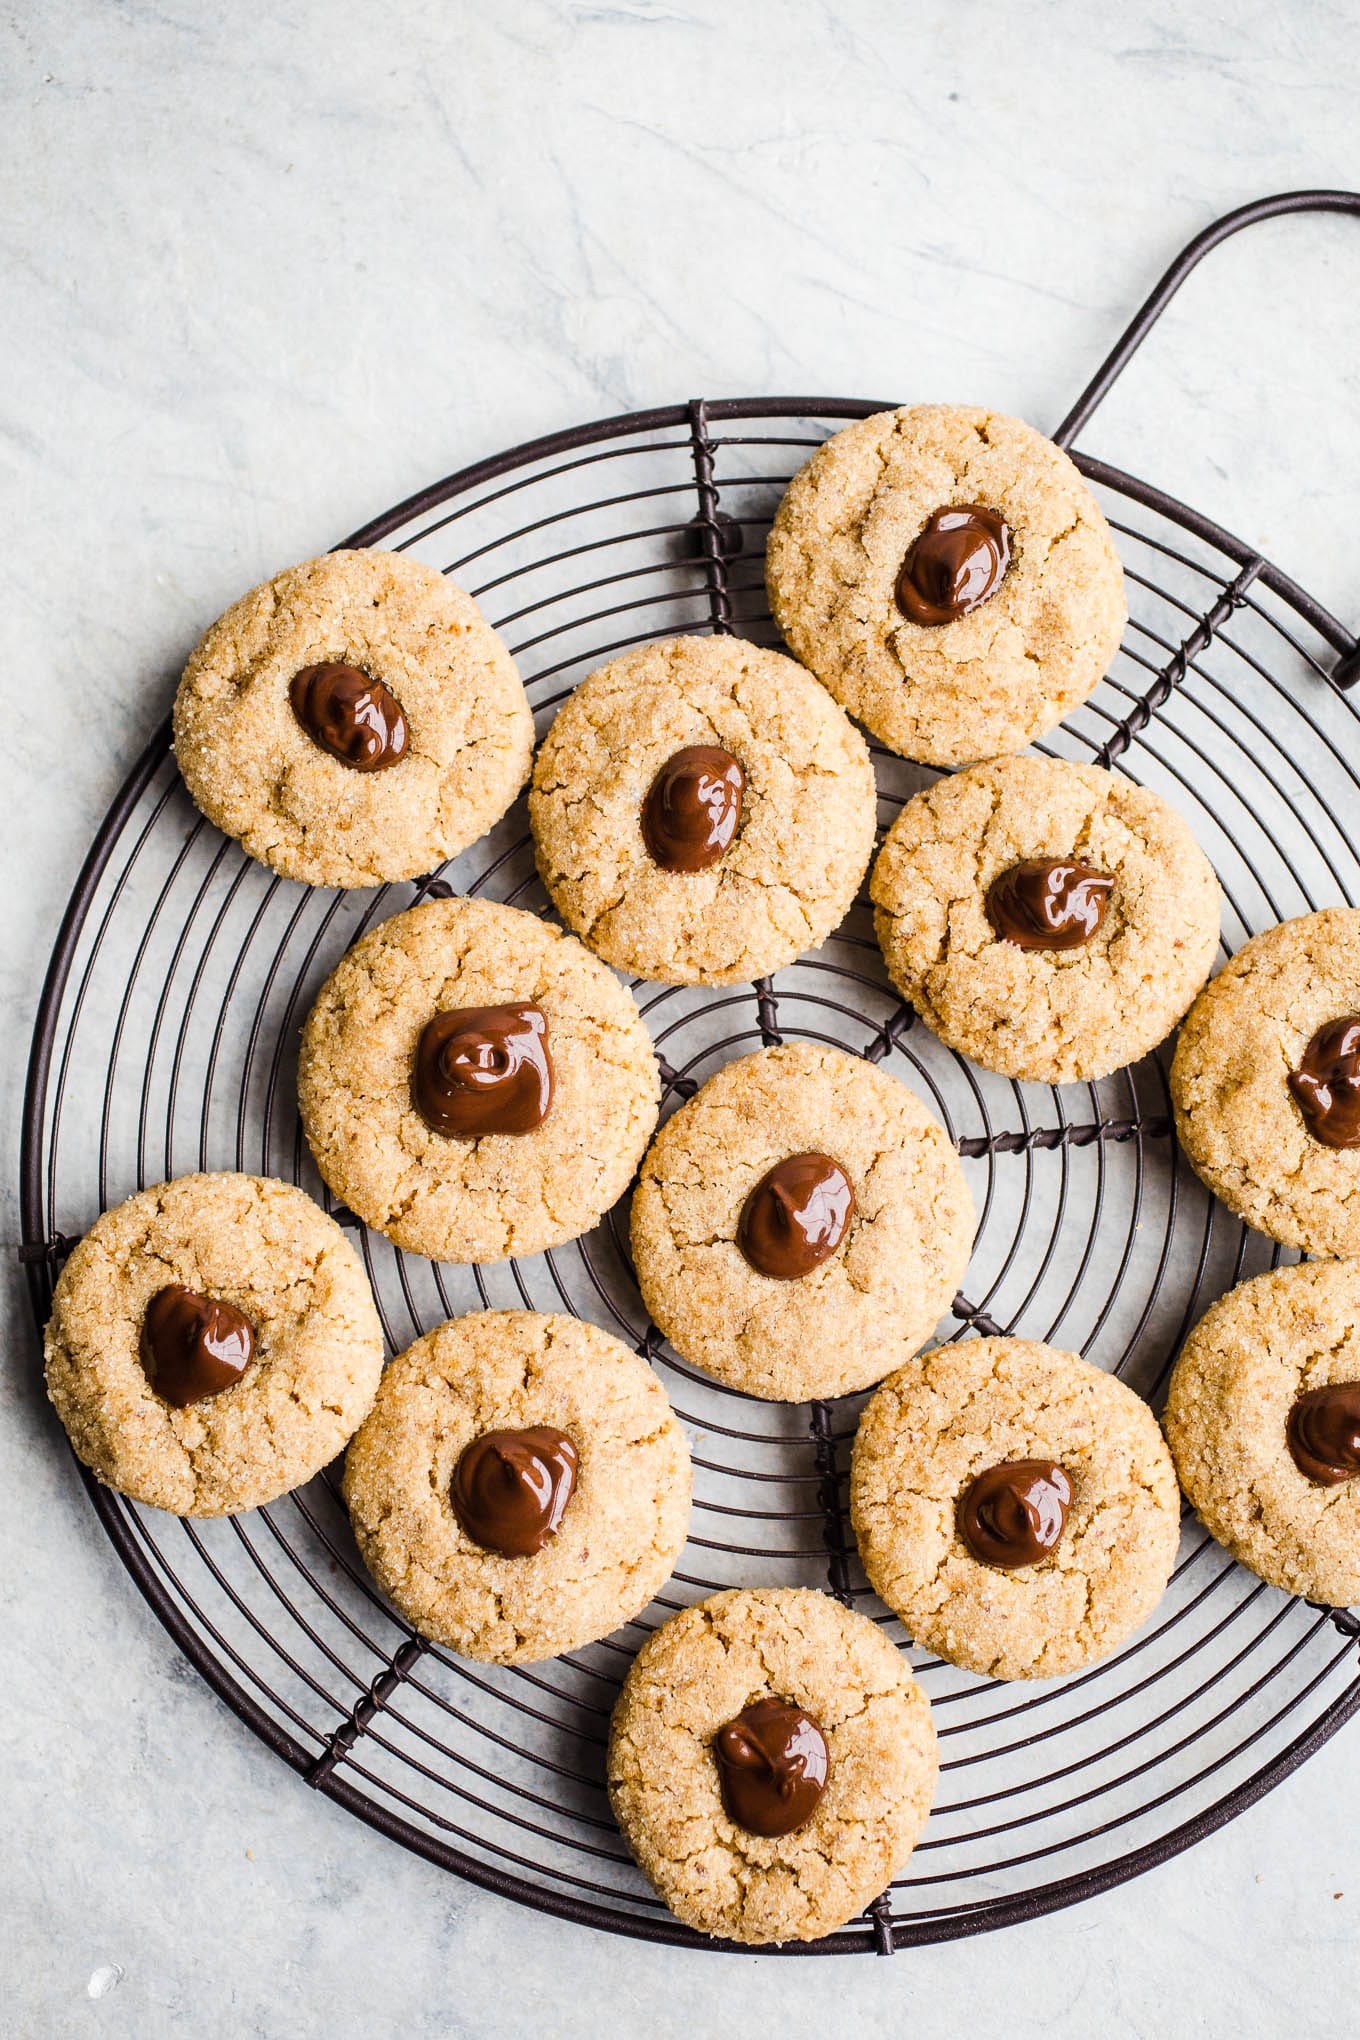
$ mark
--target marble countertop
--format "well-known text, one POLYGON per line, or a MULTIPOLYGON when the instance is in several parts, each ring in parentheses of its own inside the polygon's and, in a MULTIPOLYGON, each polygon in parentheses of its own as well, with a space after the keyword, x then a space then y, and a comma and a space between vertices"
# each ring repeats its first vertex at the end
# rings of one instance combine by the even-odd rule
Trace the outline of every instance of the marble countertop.
MULTIPOLYGON (((1217 212, 1287 186, 1360 184, 1360 46, 1347 2, 986 6, 979 0, 579 0, 278 1, 270 10, 49 0, 0 23, 7 373, 1 382, 9 928, 0 979, 11 1049, 0 1082, 16 1130, 28 1030, 55 924, 97 817, 167 706, 178 666, 204 623, 250 582, 333 541, 425 481, 509 443, 607 412, 684 398, 787 390, 985 400, 1051 428, 1170 255, 1217 212)), ((1360 1977, 1355 1730, 1226 1831, 1134 1884, 1028 1927, 875 1963, 703 1957, 623 1942, 522 1911, 419 1862, 307 1791, 213 1699, 142 1603, 98 1527, 41 1397, 27 1312, 9 1253, 0 1481, 6 1525, 0 2032, 17 2035, 436 2036, 900 2033, 1320 2035, 1340 2031, 1360 1977)), ((1196 276, 1081 444, 1220 517, 1352 621, 1360 618, 1351 518, 1360 467, 1360 226, 1314 217, 1253 229, 1196 276)), ((4 1194, 5 1247, 15 1242, 14 1135, 4 1194)))

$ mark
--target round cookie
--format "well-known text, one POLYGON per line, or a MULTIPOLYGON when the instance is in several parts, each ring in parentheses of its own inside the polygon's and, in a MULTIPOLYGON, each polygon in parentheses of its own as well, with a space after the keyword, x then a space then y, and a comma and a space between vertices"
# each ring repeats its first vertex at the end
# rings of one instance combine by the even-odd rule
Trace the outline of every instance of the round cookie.
POLYGON ((423 903, 380 924, 349 951, 324 985, 303 1029, 298 1091, 304 1128, 322 1176, 337 1197, 402 1248, 445 1261, 480 1262, 535 1253, 575 1238, 595 1224, 625 1190, 657 1119, 659 1078, 650 1038, 629 992, 577 940, 531 914, 490 900, 455 898, 423 903), (434 1016, 472 1009, 502 1011, 517 1001, 541 1013, 551 1071, 551 1098, 546 1117, 526 1131, 493 1131, 469 1138, 435 1130, 417 1108, 413 1078, 423 1037, 434 1016))
MULTIPOLYGON (((1273 1239, 1322 1257, 1360 1254, 1360 1146, 1331 1146, 1316 1135, 1291 1085, 1318 1033, 1349 1016, 1360 1015, 1360 908, 1332 908, 1283 922, 1246 942, 1196 1000, 1182 1027, 1170 1079, 1179 1139, 1200 1177, 1234 1213, 1273 1239)), ((1355 1103, 1360 1061, 1353 1048, 1339 1098, 1355 1103)))
POLYGON ((976 1228, 973 1205, 957 1155, 944 1131, 906 1086, 863 1059, 826 1046, 793 1041, 729 1063, 667 1122, 645 1158, 631 1208, 632 1247, 641 1294, 654 1320, 684 1358, 734 1388, 769 1399, 792 1401, 838 1396, 866 1388, 918 1349, 947 1311, 963 1277, 976 1228), (811 1156, 834 1163, 853 1198, 843 1232, 827 1256, 792 1280, 752 1265, 740 1244, 754 1191, 786 1159, 811 1156))
POLYGON ((1069 457, 1030 427, 1012 418, 971 407, 924 405, 871 415, 830 438, 794 477, 779 507, 766 551, 767 582, 772 611, 793 653, 891 750, 925 763, 948 767, 1019 751, 1085 699, 1110 667, 1127 617, 1122 571, 1106 520, 1069 457), (905 565, 929 595, 941 576, 970 605, 945 621, 914 621, 899 604, 898 589, 905 565), (998 545, 986 531, 931 540, 937 513, 963 505, 1004 528, 998 545))
POLYGON ((1151 1614, 1171 1575, 1179 1538, 1179 1496, 1170 1457, 1153 1413, 1129 1387, 1074 1355, 1019 1338, 973 1338, 922 1354, 883 1384, 864 1409, 852 1454, 851 1515, 865 1571, 880 1598, 900 1616, 915 1642, 962 1667, 998 1678, 1046 1677, 1075 1671, 1109 1654, 1151 1614), (999 1503, 972 1484, 996 1468, 1039 1466, 1065 1474, 1068 1494, 1060 1535, 1019 1542, 1003 1495, 999 1503), (1006 1552, 968 1540, 999 1523, 1014 1539, 1006 1552))
MULTIPOLYGON (((870 881, 876 931, 892 979, 930 1027, 951 1047, 1001 1075, 1053 1084, 1101 1077, 1146 1055, 1172 1030, 1209 974, 1219 940, 1220 894, 1214 871, 1183 820, 1163 798, 1099 767, 1027 757, 985 763, 942 780, 907 801, 884 842, 870 881), (999 932, 996 885, 1006 874, 1045 863, 1090 870, 1115 883, 1097 890, 1099 926, 1073 947, 1027 947, 999 932)), ((1033 894, 1011 903, 1010 914, 1034 902, 1033 894)), ((1058 934, 1064 940, 1079 934, 1079 922, 1058 934)), ((1006 923, 1031 940, 1023 920, 1006 923)))
POLYGON ((724 984, 770 974, 824 941, 850 908, 872 850, 877 809, 874 776, 865 741, 811 676, 784 656, 729 636, 696 636, 635 648, 589 676, 562 708, 537 758, 529 804, 539 870, 562 918, 600 955, 619 968, 666 982, 724 984), (662 796, 652 792, 664 767, 692 747, 704 747, 691 772, 706 772, 703 793, 714 799, 715 750, 736 762, 740 781, 738 821, 728 811, 719 817, 718 842, 691 784, 691 839, 653 845, 645 821, 662 796))
MULTIPOLYGON (((1360 1602, 1360 1481, 1341 1477, 1331 1484, 1308 1477, 1290 1450, 1291 1415, 1300 1398, 1336 1384, 1360 1385, 1360 1262, 1345 1259, 1281 1267, 1239 1284, 1216 1302, 1193 1328, 1173 1371, 1163 1424, 1183 1490, 1212 1535, 1253 1572, 1286 1591, 1337 1607, 1360 1602)), ((1360 1402, 1358 1385, 1346 1429, 1354 1434, 1360 1402)))
POLYGON ((470 597, 431 567, 399 553, 337 551, 287 570, 241 598, 206 632, 188 661, 174 704, 174 748, 188 791, 207 818, 281 875, 316 886, 362 887, 420 876, 466 848, 500 819, 529 774, 533 741, 532 717, 513 660, 470 597), (294 698, 314 729, 330 734, 330 747, 308 733, 294 698), (308 695, 303 677, 315 669, 322 680, 308 695), (330 668, 348 669, 328 686, 330 668))
POLYGON ((393 1360, 385 1372, 374 1408, 349 1447, 343 1487, 359 1549, 371 1573, 413 1628, 469 1658, 508 1664, 541 1660, 594 1642, 637 1616, 668 1579, 687 1534, 691 1486, 690 1453, 660 1381, 645 1362, 605 1331, 568 1315, 492 1310, 444 1323, 393 1360), (452 1494, 469 1447, 489 1432, 536 1430, 546 1426, 568 1437, 574 1452, 574 1481, 551 1534, 536 1549, 509 1556, 474 1539, 462 1525, 452 1494))
MULTIPOLYGON (((257 1507, 308 1481, 341 1450, 372 1404, 382 1367, 384 1341, 360 1256, 336 1223, 294 1185, 240 1174, 192 1174, 142 1191, 100 1217, 70 1255, 56 1285, 45 1340, 47 1390, 80 1459, 103 1481, 133 1499, 185 1516, 221 1516, 257 1507), (227 1386, 179 1405, 158 1393, 142 1357, 144 1327, 152 1301, 174 1287, 245 1316, 254 1351, 227 1386)), ((155 1376, 170 1392, 184 1396, 185 1341, 176 1348, 172 1321, 169 1360, 182 1372, 155 1376)))
POLYGON ((849 1921, 882 1892, 907 1862, 929 1812, 939 1765, 929 1703, 903 1657, 871 1621, 812 1589, 757 1589, 724 1591, 666 1621, 635 1658, 614 1709, 608 1753, 608 1784, 616 1819, 639 1866, 672 1912, 701 1932, 748 1944, 814 1940, 849 1921), (752 1832, 729 1814, 714 1747, 725 1725, 761 1699, 787 1702, 810 1715, 825 1742, 825 1786, 809 1817, 792 1833, 771 1837, 752 1832))

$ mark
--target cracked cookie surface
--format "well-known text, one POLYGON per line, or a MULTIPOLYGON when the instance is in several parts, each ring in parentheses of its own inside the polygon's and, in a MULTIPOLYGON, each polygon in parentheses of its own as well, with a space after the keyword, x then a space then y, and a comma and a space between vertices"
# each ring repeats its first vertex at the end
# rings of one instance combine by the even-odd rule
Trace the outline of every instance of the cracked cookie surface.
POLYGON ((789 658, 732 637, 697 636, 636 648, 590 675, 560 710, 536 762, 529 804, 539 871, 562 917, 597 953, 619 968, 665 982, 727 984, 769 974, 822 943, 848 912, 872 850, 877 802, 867 744, 821 686, 789 658), (745 778, 739 832, 720 860, 701 871, 668 871, 653 861, 644 839, 640 812, 655 776, 676 752, 693 745, 721 746, 737 759, 745 778))
POLYGON ((819 1938, 854 1917, 902 1871, 927 1819, 939 1765, 927 1697, 901 1654, 870 1620, 807 1588, 724 1591, 664 1623, 634 1660, 614 1710, 608 1753, 609 1793, 617 1821, 640 1868, 675 1915, 698 1931, 754 1945, 819 1938), (767 1840, 737 1825, 725 1811, 712 1744, 716 1732, 754 1700, 771 1697, 791 1702, 811 1715, 825 1736, 830 1759, 826 1789, 807 1823, 787 1836, 767 1840))
POLYGON ((928 765, 957 765, 1019 751, 1085 699, 1110 667, 1127 617, 1122 569, 1105 519, 1074 465, 1060 449, 1017 419, 971 407, 921 405, 872 415, 828 439, 793 479, 779 507, 766 551, 767 582, 772 610, 790 648, 843 705, 892 750, 928 765), (895 588, 906 554, 937 509, 974 504, 1002 515, 1010 535, 1011 563, 995 592, 970 612, 940 626, 909 622, 896 605, 895 588))
POLYGON ((1151 1052, 1179 1021, 1211 970, 1219 939, 1220 889, 1211 866, 1181 816, 1159 796, 1099 767, 1029 757, 997 760, 944 778, 906 802, 883 844, 870 881, 876 931, 891 977, 928 1025, 951 1047, 1001 1075, 1053 1084, 1102 1077, 1151 1052), (1027 858, 1079 861, 1115 879, 1100 925, 1088 940, 1070 950, 1027 949, 998 935, 987 916, 987 890, 1004 871, 1027 858))
POLYGON ((966 1340, 922 1354, 882 1385, 863 1411, 852 1455, 851 1516, 865 1570, 879 1597, 899 1615, 916 1643, 967 1669, 1002 1679, 1044 1677, 1073 1672, 1113 1652, 1151 1613, 1171 1576, 1179 1538, 1179 1494, 1170 1455, 1151 1409, 1125 1384, 1072 1354, 1026 1340, 994 1337, 966 1340), (961 1497, 980 1474, 1002 1463, 1033 1459, 1061 1464, 1074 1491, 1062 1538, 1043 1561, 1010 1571, 980 1562, 960 1537, 955 1516, 961 1497))
POLYGON ((323 1179, 361 1218, 405 1249, 441 1260, 484 1262, 539 1252, 583 1234, 623 1194, 656 1122, 660 1078, 649 1035, 630 993, 577 940, 531 914, 496 902, 456 898, 423 903, 380 924, 349 951, 323 987, 303 1029, 298 1082, 304 1128, 323 1179), (412 1066, 422 1029, 437 1012, 508 1002, 535 1002, 546 1016, 553 1075, 552 1107, 534 1130, 463 1139, 432 1131, 412 1102, 412 1066))
POLYGON ((269 1179, 225 1173, 188 1175, 143 1191, 102 1215, 71 1253, 57 1282, 45 1342, 47 1390, 80 1459, 104 1482, 134 1499, 185 1516, 219 1516, 257 1507, 309 1480, 342 1449, 372 1404, 382 1365, 384 1342, 361 1257, 337 1225, 299 1188, 269 1179), (142 1364, 138 1345, 147 1304, 160 1290, 173 1283, 228 1303, 245 1314, 255 1334, 254 1358, 240 1380, 219 1394, 179 1409, 157 1395, 142 1364))
POLYGON ((971 1252, 976 1215, 958 1157, 943 1129, 904 1084, 862 1058, 820 1044, 793 1041, 729 1063, 666 1123, 644 1160, 632 1207, 632 1245, 639 1287, 651 1315, 682 1357, 729 1385, 763 1398, 792 1401, 846 1394, 870 1385, 918 1349, 950 1307, 971 1252), (855 1197, 849 1226, 831 1258, 796 1280, 781 1280, 752 1268, 737 1245, 738 1222, 748 1194, 775 1163, 798 1153, 825 1153, 845 1170, 855 1197))
POLYGON ((1248 941, 1198 997, 1182 1027, 1170 1079, 1179 1140, 1202 1180, 1235 1214, 1273 1239, 1323 1257, 1360 1254, 1360 1149, 1330 1148, 1312 1135, 1287 1084, 1314 1032, 1343 1016, 1360 1012, 1360 908, 1332 908, 1281 923, 1248 941))
POLYGON ((506 812, 529 773, 533 741, 532 716, 513 660, 472 599, 433 568, 400 554, 352 549, 302 563, 247 593, 208 629, 191 656, 174 701, 174 750, 188 790, 207 818, 281 875, 318 886, 363 887, 422 875, 476 841, 506 812), (410 736, 406 755, 388 769, 363 772, 338 761, 305 733, 290 705, 289 685, 300 670, 329 662, 352 664, 391 690, 402 708, 410 736))
POLYGON ((1298 1396, 1334 1384, 1360 1382, 1360 1261, 1324 1261, 1279 1268, 1241 1283, 1214 1304, 1191 1331, 1173 1372, 1163 1421, 1183 1489, 1211 1534, 1245 1565, 1274 1585, 1332 1606, 1360 1603, 1360 1482, 1351 1479, 1332 1486, 1315 1484, 1297 1467, 1288 1447, 1286 1423, 1298 1396))
POLYGON ((505 1664, 538 1661, 598 1640, 637 1615, 667 1581, 687 1534, 691 1486, 689 1449, 658 1377, 642 1359, 605 1331, 568 1315, 502 1311, 476 1313, 441 1325, 390 1362, 372 1412, 349 1447, 343 1488, 361 1555, 375 1579, 417 1631, 468 1657, 505 1664), (576 1481, 558 1529, 540 1551, 508 1558, 475 1544, 454 1514, 449 1489, 462 1450, 486 1431, 550 1425, 570 1436, 578 1455, 576 1481))

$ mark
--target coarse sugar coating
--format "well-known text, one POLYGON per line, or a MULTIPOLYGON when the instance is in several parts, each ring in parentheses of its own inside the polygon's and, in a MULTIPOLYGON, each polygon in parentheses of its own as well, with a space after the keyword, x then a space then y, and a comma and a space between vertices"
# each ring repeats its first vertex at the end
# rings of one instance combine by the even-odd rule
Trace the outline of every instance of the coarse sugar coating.
POLYGON ((495 1311, 475 1313, 439 1326, 393 1360, 385 1373, 375 1406, 346 1455, 344 1490, 360 1551, 375 1579, 417 1630, 467 1657, 506 1664, 542 1660, 599 1639, 638 1615, 668 1579, 687 1533, 691 1486, 689 1449, 658 1378, 644 1360, 601 1329, 566 1314, 495 1311), (486 1432, 546 1425, 569 1435, 578 1456, 575 1484, 556 1533, 533 1555, 508 1557, 477 1544, 458 1521, 449 1491, 463 1449, 486 1432))
POLYGON ((183 1516, 220 1516, 259 1506, 307 1481, 340 1452, 370 1407, 382 1368, 382 1333, 361 1259, 338 1225, 297 1187, 270 1179, 225 1173, 188 1175, 141 1191, 100 1217, 71 1253, 58 1280, 45 1340, 47 1390, 79 1457, 103 1481, 132 1498, 183 1516), (254 1357, 240 1379, 220 1393, 178 1408, 156 1393, 139 1353, 147 1304, 170 1284, 222 1301, 244 1314, 254 1333, 254 1357))
POLYGON ((818 1939, 855 1916, 902 1871, 927 1819, 939 1765, 928 1700, 902 1655, 869 1619, 812 1590, 767 1588, 724 1591, 668 1620, 643 1647, 629 1671, 613 1714, 608 1755, 609 1792, 616 1818, 642 1871, 678 1918, 701 1932, 752 1945, 818 1939), (780 1698, 807 1711, 821 1729, 830 1755, 826 1787, 809 1820, 791 1834, 767 1839, 737 1824, 725 1809, 713 1749, 714 1735, 751 1703, 764 1697, 780 1698))
POLYGON ((942 779, 907 802, 884 841, 870 881, 876 931, 891 977, 928 1025, 955 1050, 1006 1076, 1054 1084, 1100 1078, 1142 1057, 1160 1044, 1184 1013, 1211 970, 1219 939, 1220 889, 1212 868, 1181 816, 1160 796, 1100 767, 1027 757, 992 761, 942 779), (1115 881, 1095 933, 1067 950, 1024 948, 999 934, 987 913, 988 891, 1001 874, 1026 859, 1069 860, 1098 869, 1115 881))
POLYGON ((513 659, 472 599, 435 569, 405 555, 367 549, 332 552, 287 570, 238 599, 208 630, 189 659, 174 704, 176 758, 191 796, 207 818, 281 875, 318 886, 363 887, 422 875, 466 848, 501 818, 529 774, 533 742, 532 716, 513 659), (329 662, 351 665, 388 689, 402 710, 409 739, 405 754, 386 770, 354 770, 312 739, 294 712, 289 689, 298 673, 329 662))
POLYGON ((873 848, 876 806, 874 775, 863 737, 804 669, 785 657, 732 636, 693 636, 633 649, 590 675, 563 706, 539 753, 529 800, 539 871, 565 922, 608 962, 652 980, 716 984, 749 980, 781 968, 824 941, 849 910, 873 848), (664 869, 649 852, 641 820, 644 801, 660 769, 677 753, 692 745, 720 746, 736 759, 744 777, 739 828, 721 859, 702 870, 664 869))
POLYGON ((1073 463, 1059 448, 1021 421, 980 408, 930 404, 874 414, 831 437, 795 476, 781 502, 768 543, 765 567, 772 610, 791 650, 887 748, 922 763, 953 766, 1020 751, 1085 699, 1110 667, 1127 617, 1122 570, 1106 520, 1073 463), (940 625, 909 621, 894 593, 907 554, 935 512, 952 505, 979 505, 1005 520, 1011 563, 994 592, 967 613, 940 625))

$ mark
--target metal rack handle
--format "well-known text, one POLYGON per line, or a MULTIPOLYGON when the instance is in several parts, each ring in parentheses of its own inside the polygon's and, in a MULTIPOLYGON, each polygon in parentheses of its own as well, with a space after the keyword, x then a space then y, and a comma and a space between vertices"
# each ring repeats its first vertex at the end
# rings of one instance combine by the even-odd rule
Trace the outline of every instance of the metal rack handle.
MULTIPOLYGON (((1360 216, 1360 193, 1343 190, 1311 189, 1278 194, 1250 202, 1220 217, 1189 242, 1166 270, 1052 436, 1057 444, 1069 451, 1076 435, 1087 423, 1188 276, 1211 250, 1239 231, 1264 219, 1304 212, 1339 212, 1360 216)), ((1360 679, 1360 639, 1354 639, 1333 668, 1331 678, 1339 688, 1350 688, 1360 679)))

